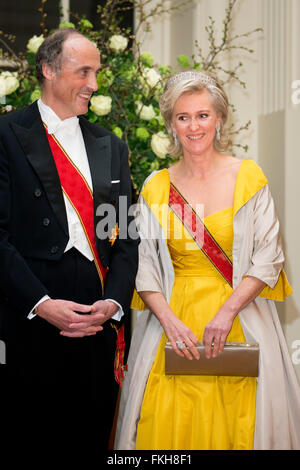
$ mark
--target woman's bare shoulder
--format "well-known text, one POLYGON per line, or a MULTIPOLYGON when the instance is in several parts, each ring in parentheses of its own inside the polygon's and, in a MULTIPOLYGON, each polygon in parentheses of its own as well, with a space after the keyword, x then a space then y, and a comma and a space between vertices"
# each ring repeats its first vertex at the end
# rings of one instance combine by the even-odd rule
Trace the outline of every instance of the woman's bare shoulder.
POLYGON ((233 176, 237 176, 237 174, 241 165, 242 161, 242 160, 236 157, 229 155, 224 155, 222 160, 221 161, 221 166, 223 170, 227 173, 231 174, 233 176))
POLYGON ((242 160, 234 156, 230 155, 223 155, 223 160, 226 165, 239 168, 242 162, 242 160))

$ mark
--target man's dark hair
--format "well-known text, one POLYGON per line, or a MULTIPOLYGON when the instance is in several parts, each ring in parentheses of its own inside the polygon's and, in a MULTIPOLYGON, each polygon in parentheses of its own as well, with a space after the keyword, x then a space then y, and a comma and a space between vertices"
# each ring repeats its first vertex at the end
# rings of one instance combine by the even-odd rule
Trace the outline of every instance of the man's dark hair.
POLYGON ((40 46, 36 54, 35 60, 36 66, 36 73, 37 79, 41 87, 42 87, 45 79, 42 71, 42 67, 43 63, 48 63, 55 72, 59 72, 61 71, 63 43, 72 35, 78 35, 84 37, 82 34, 73 28, 63 28, 56 31, 47 37, 40 46))

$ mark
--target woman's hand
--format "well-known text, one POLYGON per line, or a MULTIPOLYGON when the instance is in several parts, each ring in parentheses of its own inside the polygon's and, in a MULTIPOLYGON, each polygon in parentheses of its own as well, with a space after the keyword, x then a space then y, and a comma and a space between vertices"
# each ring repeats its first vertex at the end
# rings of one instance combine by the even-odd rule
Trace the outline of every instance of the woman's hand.
POLYGON ((163 327, 166 335, 171 343, 172 347, 176 354, 182 357, 185 357, 191 360, 194 358, 198 360, 200 356, 198 351, 195 346, 199 343, 199 341, 190 328, 185 325, 181 320, 177 318, 173 312, 170 309, 160 320, 163 327))
POLYGON ((229 312, 222 306, 212 320, 207 324, 205 328, 203 337, 203 341, 205 348, 205 354, 207 358, 216 357, 219 353, 223 351, 226 339, 232 327, 233 322, 235 315, 233 315, 229 312))
POLYGON ((195 346, 199 343, 199 341, 191 330, 179 319, 175 315, 168 304, 162 293, 153 291, 141 291, 139 294, 143 301, 157 318, 164 329, 165 333, 177 355, 181 357, 186 357, 191 360, 194 358, 198 360, 200 356, 195 346))
POLYGON ((219 353, 223 351, 226 339, 232 327, 235 316, 260 294, 260 293, 266 285, 265 282, 252 276, 246 276, 240 283, 225 302, 211 321, 206 325, 203 337, 203 341, 205 346, 205 351, 206 357, 210 358, 211 356, 216 357, 219 353))

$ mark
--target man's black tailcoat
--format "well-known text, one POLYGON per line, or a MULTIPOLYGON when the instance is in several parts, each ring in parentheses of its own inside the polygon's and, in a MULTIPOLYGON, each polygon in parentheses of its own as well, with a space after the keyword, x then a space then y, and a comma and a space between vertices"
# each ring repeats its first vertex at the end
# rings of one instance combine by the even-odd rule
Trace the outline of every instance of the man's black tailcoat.
MULTIPOLYGON (((36 103, 28 107, 0 117, 0 333, 7 346, 7 369, 13 389, 9 388, 10 402, 14 402, 20 414, 25 407, 24 402, 32 397, 30 409, 37 403, 42 407, 41 414, 61 413, 57 408, 59 402, 67 401, 65 394, 71 395, 71 401, 80 407, 79 396, 85 401, 87 396, 91 397, 91 409, 86 402, 86 409, 80 415, 91 414, 98 420, 100 411, 108 415, 107 422, 109 422, 114 405, 116 389, 113 377, 113 364, 116 334, 111 322, 107 323, 103 331, 94 336, 79 339, 62 337, 56 328, 37 316, 31 320, 26 317, 36 303, 45 295, 90 304, 103 297, 95 266, 74 249, 64 254, 69 237, 66 211, 60 181, 36 103)), ((87 153, 93 185, 95 229, 101 218, 95 214, 101 204, 113 204, 118 218, 118 196, 127 196, 128 207, 131 201, 131 187, 127 145, 111 133, 80 116, 79 120, 87 153)), ((106 280, 103 298, 113 299, 122 305, 124 311, 128 313, 137 267, 137 240, 122 237, 111 244, 108 238, 102 239, 95 237, 102 265, 109 268, 106 280)), ((132 217, 128 216, 128 223, 132 224, 132 217)), ((70 413, 69 420, 75 415, 70 413)))

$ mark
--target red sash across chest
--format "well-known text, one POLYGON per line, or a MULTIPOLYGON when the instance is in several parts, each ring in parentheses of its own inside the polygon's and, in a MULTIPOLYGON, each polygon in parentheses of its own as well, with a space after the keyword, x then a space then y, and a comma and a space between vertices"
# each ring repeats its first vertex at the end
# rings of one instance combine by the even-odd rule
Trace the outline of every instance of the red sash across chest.
POLYGON ((175 187, 172 183, 170 187, 169 204, 171 209, 181 221, 202 251, 218 271, 229 284, 232 288, 232 281, 233 267, 231 261, 221 247, 213 237, 201 219, 195 212, 184 198, 175 187))
POLYGON ((108 269, 102 266, 96 245, 94 222, 94 207, 92 191, 84 177, 71 160, 68 155, 54 135, 48 133, 47 128, 45 127, 47 137, 53 155, 63 191, 77 214, 89 244, 100 279, 103 293, 105 279, 108 269))

